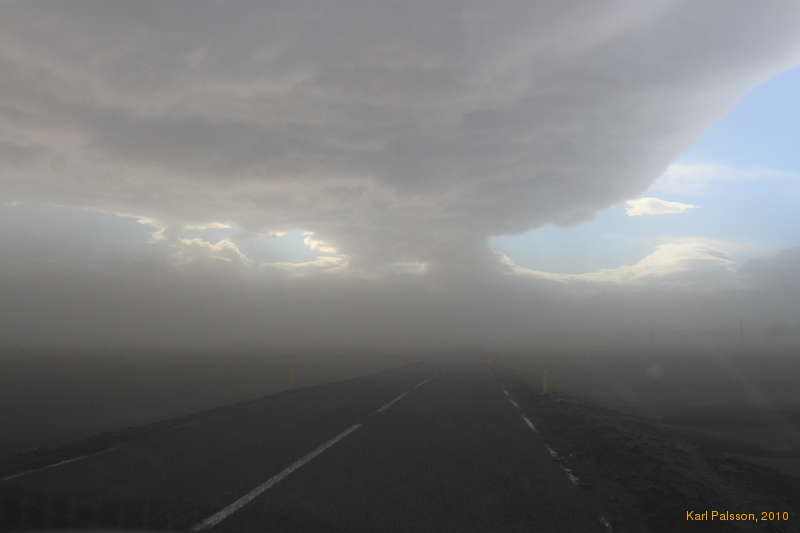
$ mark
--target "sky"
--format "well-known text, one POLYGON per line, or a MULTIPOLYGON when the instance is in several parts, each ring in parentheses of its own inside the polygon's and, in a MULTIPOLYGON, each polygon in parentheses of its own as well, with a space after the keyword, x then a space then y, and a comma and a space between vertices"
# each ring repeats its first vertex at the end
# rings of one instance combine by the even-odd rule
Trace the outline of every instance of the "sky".
POLYGON ((637 331, 729 328, 731 324, 797 324, 800 246, 795 208, 800 195, 800 157, 794 149, 800 106, 795 96, 800 88, 800 7, 793 1, 750 2, 661 0, 644 3, 607 0, 602 9, 584 2, 363 2, 204 1, 136 2, 78 0, 70 3, 4 1, 0 36, 0 245, 0 316, 7 325, 0 344, 163 346, 259 345, 290 347, 491 345, 635 336, 637 331))

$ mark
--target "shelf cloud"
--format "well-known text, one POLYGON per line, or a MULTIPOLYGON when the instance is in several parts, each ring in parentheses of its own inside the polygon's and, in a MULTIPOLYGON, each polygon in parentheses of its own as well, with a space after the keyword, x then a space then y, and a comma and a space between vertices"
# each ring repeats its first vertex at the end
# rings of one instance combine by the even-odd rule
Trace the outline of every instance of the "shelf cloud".
POLYGON ((790 0, 764 3, 659 1, 643 3, 606 1, 601 8, 581 2, 503 2, 499 5, 468 1, 383 3, 348 1, 325 4, 290 1, 110 2, 80 1, 64 3, 6 1, 0 28, 0 66, 5 74, 0 89, 0 195, 15 201, 45 201, 150 217, 172 227, 230 221, 252 231, 308 230, 350 258, 352 268, 377 269, 394 262, 425 262, 444 270, 469 260, 472 270, 498 267, 485 242, 490 235, 521 232, 547 223, 574 224, 611 205, 640 194, 685 149, 753 85, 800 60, 800 6, 790 0))

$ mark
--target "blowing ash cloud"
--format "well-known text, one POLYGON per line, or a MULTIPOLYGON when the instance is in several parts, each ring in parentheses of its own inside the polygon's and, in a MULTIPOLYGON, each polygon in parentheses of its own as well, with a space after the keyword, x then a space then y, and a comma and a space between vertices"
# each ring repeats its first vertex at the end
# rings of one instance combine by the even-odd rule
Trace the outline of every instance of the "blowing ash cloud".
POLYGON ((800 7, 795 1, 747 2, 628 1, 584 2, 305 2, 291 1, 2 2, 0 45, 0 196, 16 203, 46 202, 132 216, 159 226, 154 237, 167 252, 143 263, 94 262, 94 275, 44 258, 50 252, 20 238, 4 252, 3 282, 12 297, 2 311, 22 329, 46 306, 57 323, 43 337, 79 339, 100 308, 121 309, 118 325, 99 337, 181 339, 199 322, 218 325, 201 333, 222 343, 245 337, 272 315, 278 330, 297 332, 312 323, 324 338, 346 342, 355 331, 382 340, 414 330, 431 339, 459 330, 470 341, 522 324, 556 322, 573 312, 565 302, 571 280, 540 279, 489 250, 488 236, 520 232, 548 223, 575 224, 612 205, 641 195, 656 177, 755 84, 800 61, 800 7), (240 235, 305 230, 324 258, 303 264, 290 264, 254 265, 237 248, 240 235), (226 222, 242 229, 221 244, 182 237, 184 228, 226 222), (502 320, 484 321, 494 304, 505 308, 502 320), (244 288, 252 282, 268 288, 264 294, 244 288), (23 287, 42 296, 25 301, 23 287), (30 256, 37 268, 19 267, 30 256), (329 320, 344 306, 353 311, 329 320))
POLYGON ((82 219, 68 209, 56 216, 39 208, 26 216, 23 230, 6 222, 22 218, 0 210, 0 249, 16 251, 0 263, 2 344, 33 346, 246 348, 268 346, 285 350, 342 348, 358 350, 448 349, 453 347, 528 348, 535 346, 599 346, 649 343, 648 332, 655 331, 660 344, 736 344, 739 320, 758 330, 757 342, 797 342, 796 317, 800 316, 800 247, 741 265, 724 252, 725 243, 694 241, 662 244, 641 261, 620 268, 578 275, 552 274, 522 268, 506 261, 502 273, 475 278, 442 276, 392 269, 373 276, 355 275, 346 268, 307 271, 232 260, 236 254, 220 255, 159 241, 142 250, 128 249, 118 240, 119 234, 133 238, 132 229, 108 214, 101 224, 108 232, 87 231, 98 224, 96 219, 82 219), (768 328, 782 332, 778 338, 763 338, 768 328))

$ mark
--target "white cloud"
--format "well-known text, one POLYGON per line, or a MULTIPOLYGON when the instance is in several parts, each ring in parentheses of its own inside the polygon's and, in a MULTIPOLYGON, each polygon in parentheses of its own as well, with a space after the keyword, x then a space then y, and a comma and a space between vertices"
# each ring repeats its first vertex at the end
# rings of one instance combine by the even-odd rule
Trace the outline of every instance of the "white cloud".
POLYGON ((718 291, 738 286, 739 282, 737 275, 738 264, 732 255, 740 246, 704 239, 685 239, 659 244, 655 250, 636 263, 598 271, 579 274, 566 274, 545 272, 516 265, 511 258, 504 257, 504 261, 513 272, 523 275, 567 283, 574 283, 597 288, 606 285, 628 286, 646 289, 655 289, 668 287, 687 290, 718 291))
POLYGON ((230 229, 233 227, 231 225, 221 222, 206 222, 208 223, 194 224, 189 224, 183 227, 189 230, 197 230, 220 229, 230 229))
POLYGON ((229 240, 224 239, 213 243, 201 238, 194 238, 190 239, 179 239, 177 244, 173 245, 175 249, 171 257, 172 262, 177 265, 182 265, 200 260, 207 260, 220 261, 228 263, 235 263, 248 264, 252 261, 239 249, 237 244, 229 240))
POLYGON ((664 200, 653 197, 643 197, 625 202, 629 206, 626 210, 627 216, 655 215, 666 214, 674 214, 683 213, 698 206, 691 204, 664 200))
POLYGON ((344 273, 348 265, 346 256, 320 256, 313 260, 302 262, 290 262, 286 261, 261 263, 261 267, 276 269, 292 275, 301 277, 326 273, 344 273))
POLYGON ((303 241, 306 246, 312 250, 325 254, 337 254, 338 250, 330 244, 325 241, 315 238, 313 232, 305 232, 303 241))
MULTIPOLYGON (((325 241, 315 238, 313 232, 305 231, 303 241, 309 249, 324 255, 319 256, 312 260, 300 262, 278 261, 261 263, 262 267, 278 270, 296 277, 305 277, 323 274, 346 274, 350 265, 349 258, 343 254, 339 254, 338 250, 325 241)), ((272 232, 273 237, 277 236, 272 232)))

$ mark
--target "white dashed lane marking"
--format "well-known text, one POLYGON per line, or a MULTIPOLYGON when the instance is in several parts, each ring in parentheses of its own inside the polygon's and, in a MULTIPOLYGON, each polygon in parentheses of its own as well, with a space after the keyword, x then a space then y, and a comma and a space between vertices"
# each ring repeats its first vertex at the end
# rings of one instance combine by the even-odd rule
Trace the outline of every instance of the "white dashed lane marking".
MULTIPOLYGON (((412 391, 406 391, 386 404, 375 411, 377 413, 382 413, 394 404, 399 401, 412 391)), ((415 385, 412 390, 417 389, 421 387, 432 380, 434 378, 429 378, 415 385)))
POLYGON ((409 392, 404 392, 392 400, 375 411, 377 413, 381 413, 383 412, 406 396, 409 392))
POLYGON ((421 387, 432 380, 434 378, 429 378, 417 384, 414 388, 416 389, 421 387))
MULTIPOLYGON (((361 424, 355 424, 330 440, 319 446, 284 469, 219 511, 193 526, 190 531, 196 532, 209 530, 233 514, 247 505, 259 496, 308 463, 316 457, 361 427, 361 424)), ((390 401, 375 411, 377 413, 382 413, 404 398, 411 391, 406 391, 390 401)), ((415 389, 421 387, 433 378, 429 378, 415 385, 415 389)))
POLYGON ((319 446, 287 467, 282 471, 256 487, 232 503, 221 510, 195 525, 191 529, 192 532, 209 530, 251 502, 260 495, 271 488, 322 453, 361 427, 361 424, 355 424, 330 440, 319 446))

